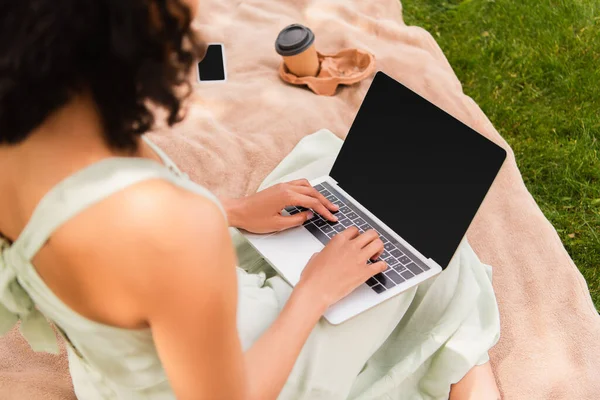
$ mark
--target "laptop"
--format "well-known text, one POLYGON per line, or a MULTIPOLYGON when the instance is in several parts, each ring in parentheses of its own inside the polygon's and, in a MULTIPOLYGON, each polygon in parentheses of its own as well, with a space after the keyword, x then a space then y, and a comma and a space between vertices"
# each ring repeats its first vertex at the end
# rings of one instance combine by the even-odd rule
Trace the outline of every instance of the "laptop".
MULTIPOLYGON (((380 256, 388 265, 387 270, 371 278, 346 297, 329 308, 323 316, 332 324, 339 324, 437 275, 447 268, 506 158, 506 151, 383 72, 377 72, 329 174, 310 181, 316 189, 340 207, 335 224, 316 215, 302 226, 269 235, 258 235, 242 232, 248 241, 274 268, 292 286, 298 283, 302 271, 312 255, 321 250, 335 235, 351 226, 356 226, 362 232, 372 228, 378 230, 386 251, 380 256)), ((299 207, 286 207, 283 214, 294 214, 305 210, 299 207)))

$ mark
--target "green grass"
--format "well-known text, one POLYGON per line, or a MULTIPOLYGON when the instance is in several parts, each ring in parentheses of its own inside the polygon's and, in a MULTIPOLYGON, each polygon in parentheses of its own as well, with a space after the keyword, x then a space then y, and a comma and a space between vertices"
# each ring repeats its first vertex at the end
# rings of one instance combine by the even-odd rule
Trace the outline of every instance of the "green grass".
POLYGON ((478 103, 498 130, 514 149, 518 164, 527 186, 546 216, 558 231, 567 250, 586 279, 596 307, 600 310, 600 0, 403 0, 404 16, 407 24, 421 26, 430 31, 440 45, 464 86, 464 91, 478 103))

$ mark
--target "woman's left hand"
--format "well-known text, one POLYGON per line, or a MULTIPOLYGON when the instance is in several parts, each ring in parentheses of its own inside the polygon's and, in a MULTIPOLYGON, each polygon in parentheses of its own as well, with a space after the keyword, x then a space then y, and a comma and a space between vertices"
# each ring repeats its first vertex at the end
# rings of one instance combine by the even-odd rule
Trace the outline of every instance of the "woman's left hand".
POLYGON ((313 211, 330 221, 337 221, 337 217, 332 214, 340 208, 332 203, 310 185, 306 178, 276 185, 244 198, 239 199, 221 200, 227 212, 230 225, 253 233, 262 234, 280 231, 301 225, 307 220, 313 218, 313 211), (281 214, 282 210, 289 206, 298 206, 310 209, 293 215, 285 216, 281 214))

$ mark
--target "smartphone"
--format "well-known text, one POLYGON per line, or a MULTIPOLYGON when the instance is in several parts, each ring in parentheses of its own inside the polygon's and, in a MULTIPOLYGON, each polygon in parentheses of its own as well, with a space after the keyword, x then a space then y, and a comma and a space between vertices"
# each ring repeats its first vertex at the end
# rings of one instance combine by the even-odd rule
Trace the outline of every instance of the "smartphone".
POLYGON ((214 43, 208 45, 205 57, 198 63, 198 82, 223 82, 227 80, 227 73, 226 68, 224 47, 223 44, 214 43))

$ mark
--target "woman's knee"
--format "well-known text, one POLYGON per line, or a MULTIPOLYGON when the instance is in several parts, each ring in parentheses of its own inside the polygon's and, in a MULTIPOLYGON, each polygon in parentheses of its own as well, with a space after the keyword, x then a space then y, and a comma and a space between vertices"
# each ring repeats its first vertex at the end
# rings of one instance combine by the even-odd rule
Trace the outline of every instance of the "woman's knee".
POLYGON ((502 398, 494 376, 490 362, 474 367, 457 383, 452 385, 449 400, 498 400, 502 398))

